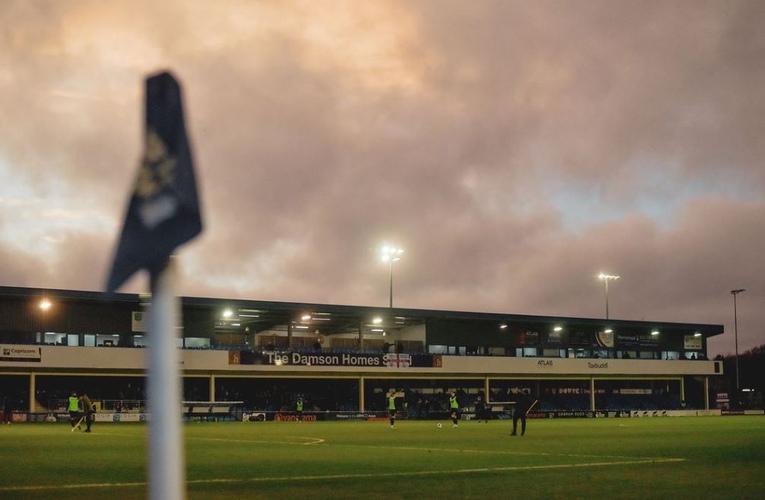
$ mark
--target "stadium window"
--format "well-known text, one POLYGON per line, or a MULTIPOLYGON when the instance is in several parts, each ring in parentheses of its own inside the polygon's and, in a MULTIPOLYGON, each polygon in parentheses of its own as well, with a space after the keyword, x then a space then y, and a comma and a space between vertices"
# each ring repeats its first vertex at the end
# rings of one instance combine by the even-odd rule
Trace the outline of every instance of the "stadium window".
POLYGON ((522 356, 525 357, 536 357, 537 355, 537 348, 531 347, 527 347, 522 349, 523 353, 522 356))

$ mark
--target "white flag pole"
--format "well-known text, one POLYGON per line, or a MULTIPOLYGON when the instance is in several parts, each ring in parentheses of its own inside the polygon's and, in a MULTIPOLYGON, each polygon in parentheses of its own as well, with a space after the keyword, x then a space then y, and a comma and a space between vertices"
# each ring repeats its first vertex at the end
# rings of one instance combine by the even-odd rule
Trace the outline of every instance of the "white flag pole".
POLYGON ((149 419, 148 432, 149 465, 148 469, 149 487, 149 499, 154 500, 182 500, 186 498, 185 467, 182 432, 181 381, 179 374, 179 350, 176 343, 180 308, 176 292, 175 266, 171 257, 167 265, 159 272, 150 276, 152 296, 148 314, 149 326, 149 353, 148 400, 149 419))

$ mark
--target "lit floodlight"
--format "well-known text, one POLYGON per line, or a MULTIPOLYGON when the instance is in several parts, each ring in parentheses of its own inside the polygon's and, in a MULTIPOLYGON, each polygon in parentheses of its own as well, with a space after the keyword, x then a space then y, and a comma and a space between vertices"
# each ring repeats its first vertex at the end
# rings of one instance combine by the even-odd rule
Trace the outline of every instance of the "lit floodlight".
POLYGON ((381 260, 385 262, 394 262, 400 260, 401 256, 404 251, 403 249, 389 246, 384 246, 381 251, 381 260))
POLYGON ((599 279, 604 280, 615 280, 620 278, 620 276, 616 275, 612 275, 605 273, 600 273, 598 276, 599 279))
POLYGON ((393 263, 401 259, 401 255, 404 251, 403 249, 388 245, 384 245, 381 249, 381 260, 388 263, 390 280, 389 295, 389 307, 393 308, 393 263))
POLYGON ((616 280, 621 277, 617 275, 612 275, 605 273, 600 273, 597 278, 605 282, 605 287, 606 319, 609 319, 609 281, 616 280))

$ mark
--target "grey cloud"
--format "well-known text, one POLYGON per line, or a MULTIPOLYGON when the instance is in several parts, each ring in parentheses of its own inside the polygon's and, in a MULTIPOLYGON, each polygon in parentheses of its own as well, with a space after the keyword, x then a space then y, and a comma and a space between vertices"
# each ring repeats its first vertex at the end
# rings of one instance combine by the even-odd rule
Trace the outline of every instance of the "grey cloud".
MULTIPOLYGON (((213 11, 201 4, 151 6, 147 3, 52 2, 38 12, 26 2, 5 2, 2 13, 19 20, 14 27, 2 22, 0 34, 13 44, 0 58, 0 158, 34 184, 53 175, 53 185, 73 192, 74 205, 100 206, 118 225, 141 152, 142 77, 162 62, 182 78, 207 230, 183 251, 182 294, 370 305, 387 303, 387 268, 376 260, 375 249, 385 239, 406 247, 405 259, 396 264, 396 302, 400 306, 597 317, 603 313, 602 284, 593 277, 605 268, 624 277, 613 289, 613 312, 624 318, 732 324, 728 289, 748 288, 742 346, 762 345, 762 293, 763 147, 758 136, 764 114, 762 2, 458 2, 387 2, 399 24, 370 24, 369 14, 353 2, 307 6, 224 2, 213 11), (391 38, 367 60, 319 58, 320 42, 293 26, 309 26, 332 8, 358 16, 357 44, 389 30, 391 38), (98 20, 151 50, 144 60, 116 52, 105 59, 88 59, 89 48, 57 53, 78 34, 63 23, 98 20), (607 215, 575 227, 567 223, 579 200, 593 203, 607 215), (389 71, 368 68, 386 57, 397 56, 389 71), (76 95, 78 81, 89 81, 97 93, 76 95), (660 215, 646 211, 645 203, 655 204, 660 215)), ((4 256, 21 265, 0 272, 1 283, 100 289, 117 229, 111 234, 67 233, 50 274, 32 257, 7 248, 4 256), (105 269, 97 277, 92 262, 105 269)), ((731 352, 730 335, 713 343, 716 351, 731 352)), ((144 282, 138 277, 127 288, 140 292, 144 282)))

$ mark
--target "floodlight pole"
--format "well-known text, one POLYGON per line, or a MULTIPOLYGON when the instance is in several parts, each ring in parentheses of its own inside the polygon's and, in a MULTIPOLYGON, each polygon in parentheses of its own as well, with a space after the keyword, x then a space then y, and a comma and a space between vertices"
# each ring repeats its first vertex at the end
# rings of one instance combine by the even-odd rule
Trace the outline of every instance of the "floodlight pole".
POLYGON ((619 279, 621 276, 610 275, 602 273, 597 277, 605 282, 605 295, 606 315, 606 319, 609 320, 609 281, 619 279))
POLYGON ((393 258, 389 259, 389 281, 390 285, 389 290, 389 307, 392 308, 393 306, 393 264, 394 260, 392 259, 393 258))
POLYGON ((383 262, 387 261, 389 266, 389 307, 393 308, 393 263, 401 259, 401 255, 404 250, 400 248, 393 247, 385 245, 381 251, 381 258, 383 262))
POLYGON ((740 389, 739 366, 738 338, 737 333, 737 295, 740 293, 745 291, 745 289, 736 289, 729 292, 733 295, 734 303, 734 332, 735 354, 736 383, 737 400, 740 389))

